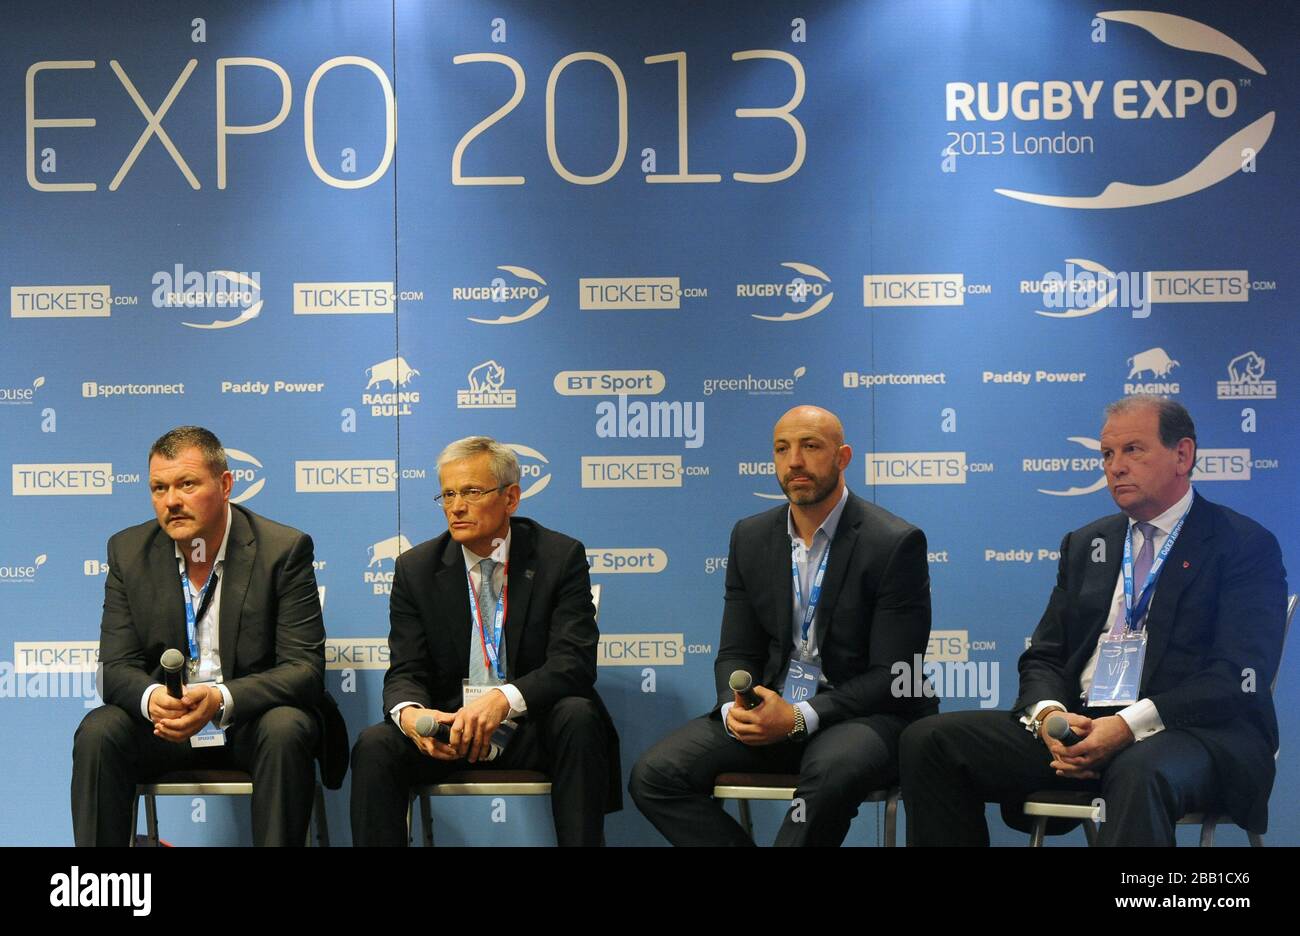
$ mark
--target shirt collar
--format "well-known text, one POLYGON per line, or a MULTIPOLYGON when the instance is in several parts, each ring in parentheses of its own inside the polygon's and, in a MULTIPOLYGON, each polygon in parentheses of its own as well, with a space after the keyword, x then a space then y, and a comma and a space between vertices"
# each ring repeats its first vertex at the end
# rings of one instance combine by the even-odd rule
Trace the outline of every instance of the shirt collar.
POLYGON ((467 569, 474 569, 483 558, 490 558, 502 565, 508 561, 512 531, 508 531, 504 541, 487 557, 481 557, 462 544, 462 550, 465 564, 467 569))
MULTIPOLYGON (((832 542, 849 495, 848 489, 846 484, 838 502, 812 536, 815 541, 817 532, 825 531, 827 542, 832 542)), ((788 509, 787 518, 787 525, 788 533, 792 540, 798 539, 802 540, 796 529, 793 519, 792 510, 788 509)))
MULTIPOLYGON (((1190 485, 1188 491, 1170 508, 1148 522, 1163 534, 1168 535, 1179 520, 1189 508, 1194 496, 1194 490, 1190 485)), ((1131 529, 1138 522, 1129 517, 1129 528, 1131 529)))
MULTIPOLYGON (((214 561, 214 567, 220 563, 224 563, 231 529, 231 515, 233 515, 228 501, 225 510, 225 529, 221 543, 216 557, 214 561)), ((175 555, 180 562, 182 571, 185 571, 184 561, 184 557, 179 544, 174 541, 175 555)))

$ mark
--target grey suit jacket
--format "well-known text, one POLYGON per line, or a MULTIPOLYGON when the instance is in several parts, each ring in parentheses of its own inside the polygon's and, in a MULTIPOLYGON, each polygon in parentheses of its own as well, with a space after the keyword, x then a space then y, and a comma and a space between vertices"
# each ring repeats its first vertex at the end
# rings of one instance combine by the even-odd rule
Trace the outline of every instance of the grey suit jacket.
MULTIPOLYGON (((219 645, 224 683, 232 696, 234 726, 286 704, 313 712, 320 704, 324 685, 324 626, 312 564, 314 544, 308 535, 232 504, 230 532, 223 572, 219 626, 219 645)), ((102 698, 139 718, 141 697, 149 684, 163 682, 160 655, 171 647, 187 654, 186 619, 173 540, 152 520, 116 533, 108 542, 108 565, 100 640, 102 698)))

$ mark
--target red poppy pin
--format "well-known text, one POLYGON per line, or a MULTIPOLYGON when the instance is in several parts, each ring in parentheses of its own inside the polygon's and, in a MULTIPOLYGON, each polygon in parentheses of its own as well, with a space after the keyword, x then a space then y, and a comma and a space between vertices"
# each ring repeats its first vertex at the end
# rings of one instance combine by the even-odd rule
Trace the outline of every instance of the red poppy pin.
POLYGON ((1190 562, 1185 560, 1184 560, 1183 564, 1183 568, 1185 569, 1190 568, 1190 562))

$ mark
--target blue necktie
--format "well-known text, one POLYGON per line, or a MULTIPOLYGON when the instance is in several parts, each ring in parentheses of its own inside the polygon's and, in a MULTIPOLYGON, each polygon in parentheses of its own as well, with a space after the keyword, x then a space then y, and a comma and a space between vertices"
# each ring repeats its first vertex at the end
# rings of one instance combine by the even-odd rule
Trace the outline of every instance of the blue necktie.
MULTIPOLYGON (((484 642, 492 643, 495 639, 494 621, 496 608, 496 598, 492 589, 494 571, 498 563, 490 558, 480 560, 478 567, 480 582, 477 594, 478 618, 474 623, 470 651, 469 669, 471 685, 500 685, 503 681, 498 678, 485 652, 484 642), (478 628, 478 621, 482 622, 483 631, 481 637, 478 628)), ((505 648, 503 640, 500 650, 499 661, 504 671, 505 665, 505 648)))

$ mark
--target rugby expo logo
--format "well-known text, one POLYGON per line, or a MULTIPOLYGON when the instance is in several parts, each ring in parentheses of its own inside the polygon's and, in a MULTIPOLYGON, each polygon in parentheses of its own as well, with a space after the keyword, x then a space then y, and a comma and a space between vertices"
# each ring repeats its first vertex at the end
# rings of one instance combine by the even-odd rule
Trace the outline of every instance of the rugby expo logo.
MULTIPOLYGON (((1026 458, 1022 459, 1022 473, 1029 474, 1063 476, 1063 480, 1076 480, 1081 476, 1097 472, 1099 476, 1087 483, 1070 485, 1064 489, 1037 488, 1038 493, 1058 497, 1086 496, 1105 489, 1107 484, 1099 440, 1088 437, 1066 437, 1068 441, 1098 455, 1087 455, 1068 452, 1054 456, 1026 458)), ((1252 464, 1250 449, 1214 449, 1198 447, 1192 480, 1195 483, 1211 481, 1250 480, 1252 464)), ((1260 460, 1254 463, 1258 467, 1278 468, 1277 460, 1260 460)))
POLYGON ((474 367, 467 375, 468 390, 457 390, 457 409, 515 408, 517 404, 517 390, 505 388, 506 372, 504 366, 494 360, 488 360, 474 367))
POLYGON ((779 264, 797 274, 786 281, 738 283, 736 287, 736 297, 741 299, 760 300, 750 304, 766 306, 794 304, 792 308, 779 314, 750 313, 752 318, 772 322, 789 322, 810 318, 825 310, 833 301, 834 293, 830 291, 831 279, 826 273, 813 265, 799 262, 789 261, 779 264))
POLYGON ((1052 269, 1037 280, 1021 280, 1019 286, 1020 294, 1039 294, 1046 309, 1035 310, 1036 314, 1049 318, 1070 319, 1090 316, 1108 308, 1129 309, 1133 318, 1142 319, 1150 317, 1152 304, 1249 302, 1251 291, 1276 291, 1276 281, 1251 280, 1248 270, 1194 270, 1114 271, 1096 261, 1083 258, 1068 258, 1063 273, 1052 269))
MULTIPOLYGON (((1238 88, 1250 87, 1250 78, 1217 78, 1206 83, 1190 78, 1124 78, 1107 84, 1105 80, 950 82, 944 87, 947 123, 997 125, 1008 117, 1027 122, 1068 120, 1079 112, 1078 120, 1089 121, 1108 108, 1119 121, 1148 121, 1154 118, 1182 120, 1201 111, 1217 119, 1230 118, 1238 109, 1238 88)), ((1142 185, 1112 180, 1097 195, 1077 196, 1037 193, 1002 187, 993 189, 998 195, 1038 205, 1074 209, 1111 209, 1155 204, 1187 196, 1212 186, 1254 165, 1254 158, 1270 138, 1276 117, 1271 110, 1225 138, 1185 173, 1160 183, 1142 185)), ((1093 42, 1104 42, 1108 23, 1123 23, 1139 28, 1170 47, 1225 59, 1255 74, 1268 75, 1263 65, 1236 40, 1205 24, 1181 16, 1141 10, 1115 10, 1095 14, 1093 42)), ((976 133, 948 132, 952 141, 943 153, 953 159, 960 144, 962 155, 1093 153, 1096 145, 1092 136, 1055 135, 1023 137, 1013 128, 1008 150, 1005 131, 993 129, 976 133)), ((1190 154, 1178 153, 1170 161, 1187 165, 1190 154)))
POLYGON ((420 376, 420 371, 414 368, 400 355, 377 363, 365 369, 366 385, 362 397, 362 404, 369 408, 370 414, 375 417, 411 416, 413 412, 412 406, 420 403, 420 392, 403 389, 416 377, 420 376))
POLYGON ((1263 380, 1267 360, 1252 349, 1230 360, 1227 366, 1228 381, 1217 381, 1217 398, 1221 400, 1250 399, 1277 399, 1277 382, 1273 380, 1263 380))
POLYGON ((0 386, 0 405, 30 405, 34 402, 36 390, 40 389, 46 383, 45 376, 37 376, 29 386, 23 385, 0 386))
POLYGON ((234 487, 230 500, 231 504, 241 504, 251 500, 265 487, 266 479, 257 475, 264 465, 253 456, 238 449, 227 447, 224 449, 233 478, 234 487))
POLYGON ((514 451, 520 463, 521 475, 521 500, 529 498, 544 491, 551 481, 551 477, 548 459, 539 451, 523 444, 506 443, 507 447, 514 451))
MULTIPOLYGON (((744 461, 738 463, 738 476, 750 478, 766 478, 775 480, 776 476, 775 462, 769 460, 761 461, 744 461)), ((787 498, 782 492, 768 493, 757 491, 752 491, 753 496, 763 499, 783 501, 787 498)))
POLYGON ((509 283, 503 276, 494 276, 488 285, 452 287, 452 302, 467 302, 493 309, 494 317, 487 317, 486 312, 466 317, 469 321, 487 325, 510 325, 529 320, 539 315, 550 304, 546 280, 538 273, 522 266, 502 265, 495 268, 513 277, 514 281, 509 283))
POLYGON ((181 308, 194 317, 212 318, 205 322, 181 321, 184 326, 202 330, 217 330, 240 326, 258 317, 262 309, 260 273, 214 270, 206 272, 187 271, 178 262, 171 271, 157 271, 150 280, 153 286, 152 305, 159 309, 181 308))

